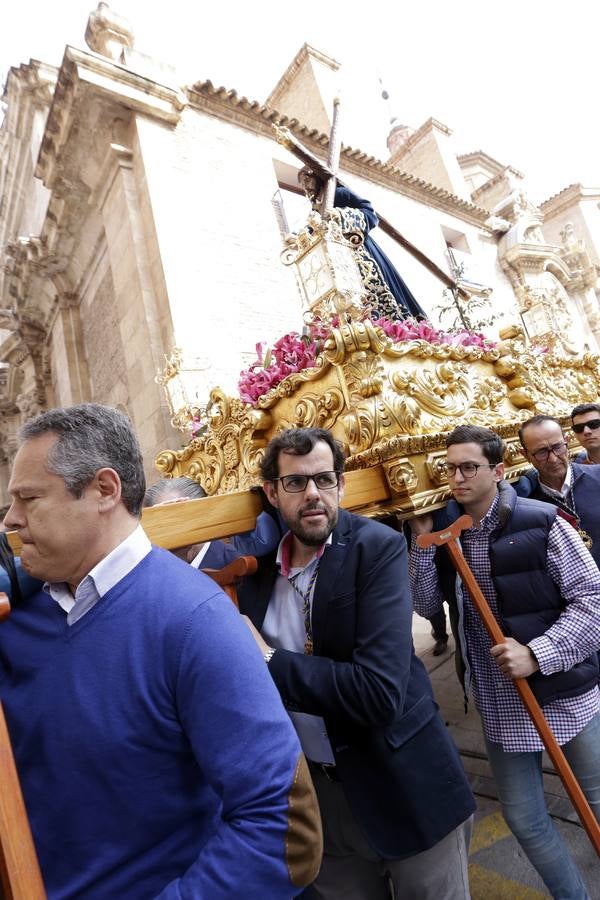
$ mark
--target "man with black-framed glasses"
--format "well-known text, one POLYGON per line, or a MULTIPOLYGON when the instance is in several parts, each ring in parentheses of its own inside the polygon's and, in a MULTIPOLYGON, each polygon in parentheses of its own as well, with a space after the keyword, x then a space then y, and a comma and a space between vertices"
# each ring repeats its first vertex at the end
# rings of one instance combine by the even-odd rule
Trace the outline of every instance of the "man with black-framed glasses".
POLYGON ((553 504, 559 508, 563 516, 577 529, 596 562, 600 567, 600 469, 593 466, 583 466, 569 460, 568 447, 560 422, 551 416, 537 415, 524 422, 519 431, 519 436, 525 455, 534 468, 523 475, 514 486, 518 495, 553 504))
POLYGON ((436 708, 427 672, 414 652, 411 629, 412 605, 408 583, 406 542, 403 535, 375 521, 346 512, 339 506, 344 490, 344 452, 328 430, 312 428, 285 430, 270 442, 260 463, 265 493, 289 529, 275 552, 260 559, 257 574, 247 579, 238 591, 239 603, 301 740, 319 799, 324 833, 324 855, 321 871, 305 896, 314 900, 390 900, 391 896, 415 900, 468 900, 467 856, 474 802, 458 753, 436 708))
POLYGON ((585 403, 575 406, 571 413, 572 429, 579 443, 585 449, 574 459, 577 463, 589 465, 600 464, 600 403, 585 403))
MULTIPOLYGON (((544 796, 542 777, 542 743, 512 683, 512 678, 527 678, 595 813, 600 822, 600 701, 597 651, 600 646, 600 573, 576 532, 551 505, 521 498, 504 479, 504 443, 496 433, 480 426, 463 425, 451 432, 446 438, 448 482, 454 496, 435 524, 431 514, 410 521, 414 535, 445 527, 465 512, 473 518, 473 526, 461 533, 461 548, 506 638, 494 647, 455 571, 445 547, 421 549, 412 541, 410 569, 415 611, 427 618, 448 601, 457 650, 457 670, 461 673, 466 698, 472 689, 482 723, 487 752, 505 819, 553 897, 588 900, 589 896, 579 871, 549 815, 544 796)), ((562 458, 561 436, 550 433, 545 444, 535 445, 536 457, 562 458)))

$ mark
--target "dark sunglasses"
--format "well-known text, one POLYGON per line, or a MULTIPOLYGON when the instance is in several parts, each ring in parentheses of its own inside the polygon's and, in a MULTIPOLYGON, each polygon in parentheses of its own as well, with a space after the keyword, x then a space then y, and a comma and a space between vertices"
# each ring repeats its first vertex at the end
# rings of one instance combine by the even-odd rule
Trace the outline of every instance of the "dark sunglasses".
POLYGON ((600 426, 600 418, 596 418, 582 423, 572 424, 572 430, 577 434, 581 434, 586 427, 592 430, 597 430, 600 426))

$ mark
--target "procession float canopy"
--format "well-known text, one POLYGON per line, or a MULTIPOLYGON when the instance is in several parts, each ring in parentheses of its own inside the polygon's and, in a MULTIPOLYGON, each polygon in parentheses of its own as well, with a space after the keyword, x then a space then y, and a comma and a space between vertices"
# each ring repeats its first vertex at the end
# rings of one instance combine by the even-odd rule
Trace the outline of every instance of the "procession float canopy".
MULTIPOLYGON (((565 351, 560 335, 560 311, 549 295, 531 296, 527 316, 536 322, 535 337, 527 336, 521 323, 502 330, 496 343, 471 332, 443 333, 427 322, 373 319, 356 255, 363 234, 343 232, 336 208, 311 212, 305 228, 290 237, 282 255, 283 263, 295 266, 305 305, 303 333, 285 336, 240 380, 240 397, 231 397, 215 387, 203 412, 206 427, 180 450, 163 450, 156 459, 156 467, 164 478, 186 475, 200 482, 209 497, 243 493, 261 483, 259 465, 264 446, 279 432, 292 426, 329 428, 346 451, 346 495, 342 505, 371 517, 394 513, 405 518, 443 506, 451 496, 444 468, 446 434, 459 424, 477 424, 493 429, 505 439, 507 478, 515 478, 529 468, 518 439, 518 430, 523 421, 538 413, 555 416, 564 424, 570 446, 576 444, 569 430, 571 408, 578 403, 598 401, 600 393, 599 356, 589 353, 578 356, 565 351)), ((185 428, 197 412, 183 401, 179 407, 172 402, 174 424, 185 428)), ((175 352, 160 379, 166 387, 181 375, 181 359, 175 352)), ((254 495, 247 496, 245 526, 261 506, 254 495)), ((465 297, 463 284, 453 285, 465 297)))

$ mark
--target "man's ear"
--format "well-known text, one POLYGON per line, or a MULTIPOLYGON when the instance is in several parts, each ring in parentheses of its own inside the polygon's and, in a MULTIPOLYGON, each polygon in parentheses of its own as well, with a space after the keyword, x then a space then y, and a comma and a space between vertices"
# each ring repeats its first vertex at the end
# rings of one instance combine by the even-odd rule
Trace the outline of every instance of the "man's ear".
POLYGON ((505 467, 504 462, 500 462, 502 463, 497 464, 495 468, 495 474, 498 482, 502 480, 505 476, 505 467))
POLYGON ((344 473, 339 474, 338 489, 338 502, 342 501, 345 491, 345 478, 344 473))
POLYGON ((114 469, 107 467, 97 470, 92 484, 96 489, 99 495, 99 509, 102 511, 114 508, 121 501, 121 484, 120 477, 114 469))
POLYGON ((274 482, 268 481, 263 482, 263 489, 269 501, 274 507, 278 508, 278 497, 276 485, 274 482))

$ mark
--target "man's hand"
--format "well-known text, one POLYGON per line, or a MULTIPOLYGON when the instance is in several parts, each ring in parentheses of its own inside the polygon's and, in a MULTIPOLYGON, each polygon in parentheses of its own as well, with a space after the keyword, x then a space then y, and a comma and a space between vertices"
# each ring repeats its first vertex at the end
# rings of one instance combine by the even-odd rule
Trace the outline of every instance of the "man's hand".
POLYGON ((270 648, 268 644, 264 640, 247 615, 242 615, 242 618, 248 627, 258 646, 263 656, 270 648))
POLYGON ((193 544, 188 547, 186 551, 185 557, 187 562, 191 564, 196 557, 200 552, 209 542, 200 542, 202 543, 193 544))
POLYGON ((512 638, 506 638, 504 642, 491 648, 490 653, 495 659, 500 669, 504 674, 513 679, 526 677, 539 670, 539 665, 532 651, 527 645, 523 645, 512 638))
POLYGON ((431 533, 433 526, 433 515, 427 513, 409 520, 409 524, 413 534, 416 536, 431 533))
POLYGON ((4 592, 0 592, 0 622, 7 618, 10 614, 11 610, 11 606, 10 601, 8 595, 4 592))

